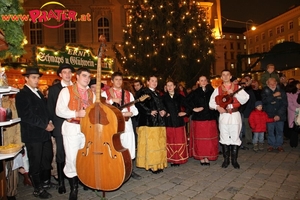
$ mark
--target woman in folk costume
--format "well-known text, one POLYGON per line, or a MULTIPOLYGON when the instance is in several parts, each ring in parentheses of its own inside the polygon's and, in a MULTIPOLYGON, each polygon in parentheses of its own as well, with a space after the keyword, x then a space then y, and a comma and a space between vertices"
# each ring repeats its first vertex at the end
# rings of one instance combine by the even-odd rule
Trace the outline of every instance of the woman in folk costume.
POLYGON ((186 113, 181 111, 181 108, 184 107, 185 99, 181 94, 175 92, 176 85, 173 80, 168 80, 166 83, 167 92, 162 97, 164 105, 166 109, 166 115, 165 119, 166 124, 167 146, 167 161, 171 163, 171 166, 178 166, 187 162, 188 158, 187 140, 185 128, 184 116, 186 116, 186 113))
POLYGON ((218 156, 218 132, 216 119, 217 115, 216 111, 209 109, 209 103, 210 97, 214 90, 212 86, 208 84, 207 78, 204 76, 200 76, 198 81, 199 87, 190 94, 187 98, 187 103, 188 107, 187 112, 192 115, 192 123, 190 127, 190 142, 189 146, 190 152, 190 156, 196 159, 200 160, 200 165, 210 165, 210 161, 216 160, 218 156))
POLYGON ((157 86, 157 76, 150 76, 147 81, 148 87, 143 90, 140 94, 141 95, 147 94, 151 97, 149 98, 143 102, 136 104, 140 114, 139 123, 139 127, 137 131, 138 135, 138 140, 136 164, 137 167, 145 168, 146 170, 150 170, 154 173, 159 173, 163 171, 163 169, 167 167, 166 137, 166 131, 164 119, 166 112, 160 96, 156 92, 155 90, 157 86))

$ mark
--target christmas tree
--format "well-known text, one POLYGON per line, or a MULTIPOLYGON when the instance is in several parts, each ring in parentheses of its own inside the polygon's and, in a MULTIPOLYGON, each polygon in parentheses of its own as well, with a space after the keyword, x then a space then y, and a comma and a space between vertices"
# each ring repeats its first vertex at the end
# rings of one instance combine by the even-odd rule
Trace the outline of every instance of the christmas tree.
POLYGON ((129 18, 130 22, 127 26, 124 35, 123 58, 120 52, 117 52, 117 57, 124 68, 130 75, 146 76, 154 74, 159 76, 163 81, 170 77, 175 80, 185 82, 187 86, 191 86, 195 84, 201 74, 209 77, 212 64, 214 60, 214 52, 212 32, 209 25, 206 20, 205 12, 193 1, 174 0, 170 1, 160 0, 129 0, 130 7, 129 12, 129 18))
MULTIPOLYGON (((1 18, 0 21, 0 28, 3 32, 4 37, 5 41, 8 45, 8 49, 0 51, 0 58, 6 58, 10 56, 19 56, 24 54, 25 52, 22 44, 25 37, 22 29, 23 23, 21 20, 10 21, 6 21, 1 18)), ((24 13, 23 8, 22 8, 19 0, 1 0, 0 3, 0 18, 4 15, 18 15, 24 13)))

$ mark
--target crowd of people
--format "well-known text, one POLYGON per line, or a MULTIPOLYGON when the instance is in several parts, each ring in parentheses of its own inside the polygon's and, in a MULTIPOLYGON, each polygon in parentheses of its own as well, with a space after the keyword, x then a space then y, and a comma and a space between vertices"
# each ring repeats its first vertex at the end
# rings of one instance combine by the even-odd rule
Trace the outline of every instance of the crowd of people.
MULTIPOLYGON (((273 64, 269 64, 265 73, 262 74, 260 80, 253 80, 250 75, 246 75, 238 81, 229 70, 222 70, 221 75, 222 84, 214 89, 206 76, 200 76, 193 90, 187 90, 170 78, 165 81, 165 91, 158 91, 158 78, 154 75, 148 77, 145 86, 142 81, 136 80, 129 86, 124 83, 122 73, 116 72, 112 74, 110 87, 101 83, 101 96, 105 98, 105 103, 118 107, 128 103, 128 106, 121 110, 125 121, 125 127, 120 139, 122 146, 129 150, 130 156, 136 167, 142 168, 155 174, 160 173, 168 166, 177 167, 186 163, 190 157, 199 160, 201 167, 209 166, 211 161, 216 161, 221 152, 224 159, 221 167, 226 168, 231 164, 236 169, 240 168, 238 161, 238 155, 239 149, 252 149, 256 152, 264 150, 264 143, 266 139, 268 144, 267 151, 284 152, 283 143, 284 137, 290 140, 291 147, 298 147, 298 129, 294 122, 296 108, 300 107, 300 82, 293 79, 287 80, 285 76, 279 77, 273 64), (134 103, 138 99, 146 96, 144 100, 134 103)), ((63 64, 56 70, 60 80, 51 86, 47 93, 47 99, 38 89, 39 79, 42 75, 37 68, 27 68, 24 75, 26 83, 15 98, 17 115, 21 118, 20 128, 22 141, 25 145, 25 153, 28 157, 29 165, 26 170, 29 175, 28 181, 34 188, 33 196, 46 199, 53 197, 47 190, 55 185, 59 194, 67 193, 64 179, 69 180, 70 188, 69 200, 77 200, 79 182, 76 163, 77 152, 85 146, 85 133, 81 131, 80 120, 87 115, 86 109, 96 101, 96 79, 91 79, 91 71, 87 68, 80 68, 76 70, 69 64, 63 64), (76 75, 76 82, 72 83, 71 78, 74 71, 76 75), (51 181, 51 177, 56 177, 57 185, 51 181)), ((131 177, 138 180, 143 178, 132 169, 131 177)), ((13 192, 9 194, 9 199, 15 199, 13 192)))

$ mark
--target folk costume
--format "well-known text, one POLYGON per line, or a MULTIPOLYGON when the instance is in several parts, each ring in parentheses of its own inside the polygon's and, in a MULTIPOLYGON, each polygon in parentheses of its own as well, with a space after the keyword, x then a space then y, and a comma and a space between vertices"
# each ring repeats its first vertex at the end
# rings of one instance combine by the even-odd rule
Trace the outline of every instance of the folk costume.
MULTIPOLYGON (((40 198, 51 197, 49 193, 43 189, 43 183, 50 182, 51 174, 51 164, 53 157, 53 152, 51 138, 51 133, 46 130, 50 121, 49 115, 45 99, 43 94, 36 88, 31 88, 29 85, 25 84, 23 88, 20 92, 16 94, 16 106, 18 115, 21 119, 20 125, 21 127, 21 138, 26 147, 29 161, 29 173, 32 183, 34 187, 34 191, 33 195, 40 198)), ((27 68, 26 73, 21 75, 25 76, 33 74, 38 74, 41 76, 43 75, 38 72, 38 68, 27 68)))
POLYGON ((154 90, 149 88, 145 88, 141 93, 141 95, 148 94, 150 98, 136 105, 139 111, 140 115, 139 122, 139 126, 137 130, 138 136, 138 148, 136 162, 136 166, 148 170, 150 169, 153 172, 160 171, 167 167, 167 162, 166 139, 166 131, 164 119, 158 112, 156 116, 151 116, 151 111, 156 110, 157 112, 165 109, 160 97, 154 90))
MULTIPOLYGON (((222 143, 222 148, 224 161, 221 167, 226 168, 229 164, 230 153, 231 155, 231 161, 234 168, 239 168, 239 164, 237 162, 238 152, 238 148, 241 144, 241 141, 239 137, 242 126, 241 116, 238 110, 239 107, 247 102, 250 96, 242 89, 234 95, 232 103, 227 105, 226 109, 226 113, 220 113, 219 119, 220 141, 221 145, 222 143)), ((226 95, 228 90, 232 90, 233 92, 237 91, 239 86, 231 83, 229 88, 226 88, 224 84, 221 85, 215 89, 211 96, 209 104, 210 108, 217 109, 217 106, 219 106, 216 101, 216 96, 221 95, 226 95)))
POLYGON ((190 134, 190 140, 189 147, 190 157, 193 157, 198 160, 202 160, 206 158, 210 161, 217 160, 218 154, 218 132, 216 119, 218 114, 217 112, 209 108, 209 103, 210 97, 214 90, 211 85, 206 85, 205 88, 200 87, 193 91, 187 98, 187 103, 188 107, 187 112, 192 115, 191 119, 190 134), (203 107, 203 110, 199 112, 193 112, 193 108, 203 107))
MULTIPOLYGON (((120 137, 122 146, 128 149, 130 153, 131 157, 131 159, 135 159, 136 155, 135 151, 136 151, 135 141, 135 137, 133 129, 131 117, 127 120, 125 120, 125 129, 123 133, 122 133, 120 137)), ((121 105, 134 101, 134 97, 133 96, 129 91, 125 90, 117 90, 113 88, 109 88, 104 92, 102 92, 101 96, 106 98, 107 103, 112 104, 113 104, 112 100, 110 99, 114 98, 118 98, 122 99, 122 101, 121 105)), ((138 114, 138 110, 135 106, 134 104, 130 106, 125 108, 120 112, 132 112, 132 116, 136 116, 138 114)))
POLYGON ((63 122, 62 127, 63 142, 66 156, 65 162, 64 172, 67 177, 71 178, 77 176, 76 167, 76 159, 78 150, 84 147, 85 141, 85 137, 83 133, 81 133, 80 124, 80 118, 76 118, 75 112, 80 110, 82 108, 86 108, 93 103, 95 98, 93 92, 89 89, 84 91, 78 88, 77 84, 75 84, 62 89, 58 97, 56 108, 56 112, 57 116, 67 119, 63 122))
POLYGON ((185 124, 184 117, 177 116, 180 111, 184 105, 185 108, 185 100, 183 96, 178 93, 171 94, 167 92, 162 96, 163 103, 166 109, 166 115, 165 120, 166 124, 167 146, 167 162, 174 164, 182 164, 187 163, 188 159, 187 138, 185 128, 185 124))

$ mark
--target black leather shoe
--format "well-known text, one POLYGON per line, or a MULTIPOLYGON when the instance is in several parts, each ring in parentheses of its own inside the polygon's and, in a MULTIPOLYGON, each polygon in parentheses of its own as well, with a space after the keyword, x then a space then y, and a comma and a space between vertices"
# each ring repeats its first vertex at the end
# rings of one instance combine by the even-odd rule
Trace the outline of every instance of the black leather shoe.
POLYGON ((52 195, 45 190, 43 189, 39 190, 35 190, 33 193, 33 194, 35 197, 39 197, 41 199, 48 199, 52 197, 52 195))
POLYGON ((131 176, 133 179, 139 180, 143 178, 142 177, 134 172, 133 170, 131 176))
POLYGON ((179 164, 175 164, 173 163, 172 162, 171 167, 177 167, 181 165, 179 164))
POLYGON ((14 196, 7 196, 7 200, 16 200, 16 197, 14 196))
POLYGON ((152 173, 157 174, 163 172, 163 170, 161 169, 159 169, 155 171, 152 170, 151 169, 152 173))

